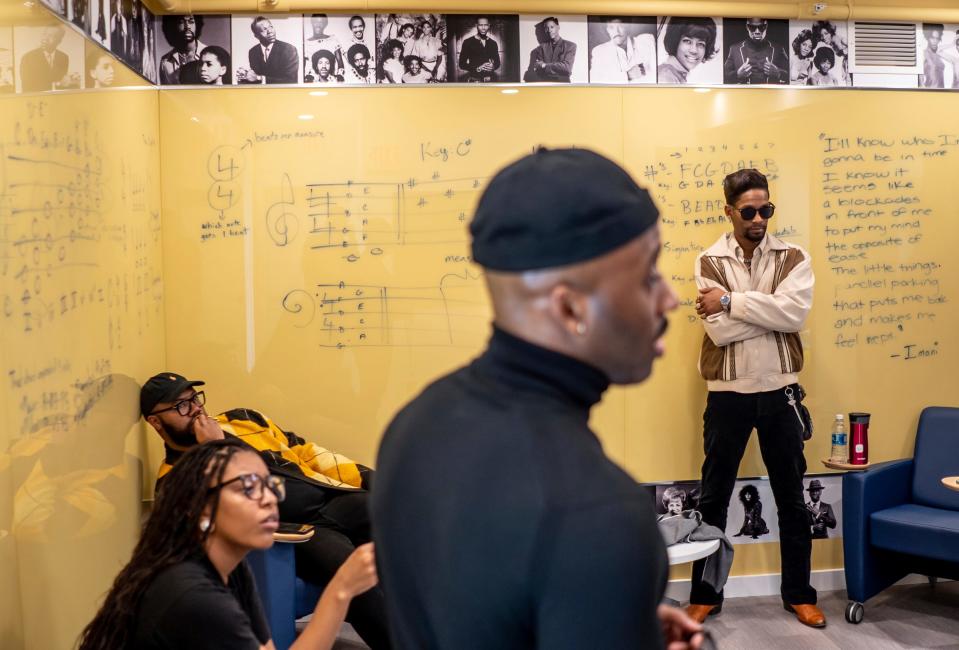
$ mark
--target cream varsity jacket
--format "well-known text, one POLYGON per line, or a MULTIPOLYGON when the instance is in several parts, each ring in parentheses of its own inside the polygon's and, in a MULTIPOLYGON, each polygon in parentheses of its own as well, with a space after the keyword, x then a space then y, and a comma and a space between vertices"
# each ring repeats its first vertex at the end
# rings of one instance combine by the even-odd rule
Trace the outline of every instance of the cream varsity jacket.
POLYGON ((712 246, 697 257, 695 265, 695 280, 698 288, 720 287, 731 293, 730 311, 712 315, 703 321, 705 331, 698 367, 710 391, 733 391, 747 393, 775 390, 796 382, 803 363, 803 350, 799 335, 812 304, 814 280, 809 254, 800 247, 767 234, 753 253, 751 274, 743 262, 743 252, 732 233, 726 233, 712 246))

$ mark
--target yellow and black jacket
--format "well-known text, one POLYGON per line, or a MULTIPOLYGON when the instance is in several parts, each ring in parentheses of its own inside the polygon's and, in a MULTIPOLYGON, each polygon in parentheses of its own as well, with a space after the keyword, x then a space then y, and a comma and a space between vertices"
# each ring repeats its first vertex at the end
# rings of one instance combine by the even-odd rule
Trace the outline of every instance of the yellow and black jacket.
MULTIPOLYGON (((292 432, 284 431, 265 415, 252 409, 236 408, 215 416, 225 434, 238 437, 256 450, 266 463, 271 473, 341 491, 359 491, 365 489, 369 469, 344 456, 307 441, 292 432)), ((181 453, 167 447, 165 460, 159 468, 157 487, 164 476, 169 472, 181 453)))

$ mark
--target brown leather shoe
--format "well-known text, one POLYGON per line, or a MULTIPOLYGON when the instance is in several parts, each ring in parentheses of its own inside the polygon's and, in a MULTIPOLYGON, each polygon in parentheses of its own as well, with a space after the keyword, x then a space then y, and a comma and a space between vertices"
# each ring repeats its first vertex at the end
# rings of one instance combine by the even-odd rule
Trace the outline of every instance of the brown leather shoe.
POLYGON ((686 608, 686 613, 694 620, 699 623, 703 623, 708 616, 719 614, 722 608, 722 604, 713 605, 689 604, 686 608))
POLYGON ((796 605, 788 604, 784 604, 784 610, 795 613, 799 621, 808 626, 818 628, 824 628, 826 625, 826 619, 822 611, 816 605, 808 604, 800 604, 796 605))

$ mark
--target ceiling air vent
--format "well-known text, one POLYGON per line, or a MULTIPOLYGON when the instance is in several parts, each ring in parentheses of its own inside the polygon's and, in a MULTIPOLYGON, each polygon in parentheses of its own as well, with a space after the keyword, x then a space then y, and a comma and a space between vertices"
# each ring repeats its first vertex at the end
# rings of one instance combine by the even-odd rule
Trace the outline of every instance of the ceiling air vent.
POLYGON ((917 23, 866 22, 856 21, 853 28, 850 49, 851 60, 850 71, 862 73, 905 74, 917 74, 922 73, 917 41, 917 23))

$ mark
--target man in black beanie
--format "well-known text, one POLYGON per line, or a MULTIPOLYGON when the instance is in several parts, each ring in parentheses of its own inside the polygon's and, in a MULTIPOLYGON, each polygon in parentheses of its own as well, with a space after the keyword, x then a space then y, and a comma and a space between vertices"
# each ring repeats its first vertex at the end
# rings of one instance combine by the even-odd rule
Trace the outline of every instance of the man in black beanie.
POLYGON ((676 296, 657 270, 658 212, 650 198, 617 164, 586 150, 540 150, 499 171, 485 190, 470 228, 474 261, 484 267, 495 315, 489 347, 477 360, 430 385, 395 417, 385 434, 378 457, 378 481, 372 496, 373 531, 394 646, 413 649, 628 648, 699 647, 701 628, 678 609, 660 605, 667 578, 667 557, 648 494, 627 474, 607 458, 588 424, 590 410, 610 384, 634 384, 648 378, 655 357, 662 354, 667 312, 677 306, 676 296))

